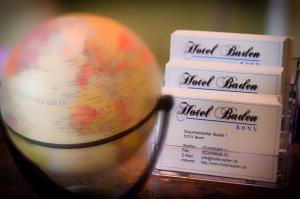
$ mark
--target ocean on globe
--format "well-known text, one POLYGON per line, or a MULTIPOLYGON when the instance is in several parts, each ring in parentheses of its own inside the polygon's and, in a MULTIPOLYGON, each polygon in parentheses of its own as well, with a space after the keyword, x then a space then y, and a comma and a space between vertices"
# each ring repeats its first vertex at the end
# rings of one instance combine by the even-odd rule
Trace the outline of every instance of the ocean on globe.
POLYGON ((160 95, 161 81, 161 72, 151 52, 138 36, 127 28, 112 19, 88 14, 69 14, 52 19, 43 23, 17 44, 10 54, 4 70, 1 85, 1 114, 7 129, 8 136, 20 152, 44 171, 60 175, 82 175, 95 172, 104 172, 117 166, 130 159, 145 141, 150 133, 155 121, 154 117, 133 132, 121 138, 105 144, 89 146, 85 146, 86 143, 91 143, 111 137, 134 126, 146 117, 154 108, 160 95))

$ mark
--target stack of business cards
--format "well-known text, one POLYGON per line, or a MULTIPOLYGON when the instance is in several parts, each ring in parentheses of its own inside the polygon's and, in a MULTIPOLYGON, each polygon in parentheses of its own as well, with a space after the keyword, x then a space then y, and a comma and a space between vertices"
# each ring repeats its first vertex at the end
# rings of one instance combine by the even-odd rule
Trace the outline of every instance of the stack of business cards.
MULTIPOLYGON (((282 81, 283 90, 286 91, 293 75, 296 72, 290 67, 292 60, 293 41, 289 37, 281 36, 254 35, 248 34, 226 33, 199 31, 192 31, 180 30, 174 32, 171 37, 170 60, 184 60, 203 61, 229 63, 233 63, 251 66, 262 66, 281 67, 283 68, 282 81)), ((283 93, 283 96, 287 96, 287 93, 283 93)))
POLYGON ((282 77, 283 67, 243 67, 239 64, 226 63, 200 62, 177 60, 175 61, 171 61, 166 65, 165 82, 165 86, 168 87, 187 88, 194 89, 218 91, 238 92, 245 93, 266 94, 279 95, 283 92, 281 84, 282 82, 282 77))
POLYGON ((175 103, 170 114, 169 126, 164 146, 156 167, 156 171, 165 171, 180 172, 247 180, 252 180, 277 184, 278 179, 279 167, 279 154, 285 151, 280 145, 281 124, 282 120, 283 97, 287 95, 286 89, 291 75, 290 67, 292 42, 290 38, 273 36, 193 31, 175 31, 172 35, 171 41, 170 60, 166 65, 165 80, 165 86, 162 91, 163 94, 173 95, 175 103))

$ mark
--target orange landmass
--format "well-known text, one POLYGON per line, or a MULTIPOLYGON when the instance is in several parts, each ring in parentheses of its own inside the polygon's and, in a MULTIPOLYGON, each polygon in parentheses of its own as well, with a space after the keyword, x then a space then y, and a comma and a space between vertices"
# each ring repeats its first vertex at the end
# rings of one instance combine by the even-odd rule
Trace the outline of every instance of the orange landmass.
POLYGON ((92 67, 88 65, 84 65, 82 68, 80 75, 77 77, 77 81, 80 86, 81 87, 82 87, 86 86, 92 73, 92 67))
POLYGON ((140 52, 140 55, 145 65, 146 66, 147 66, 153 63, 153 58, 148 49, 144 48, 142 48, 140 52))
POLYGON ((118 39, 119 41, 119 51, 126 51, 130 50, 130 49, 132 46, 132 40, 129 34, 124 32, 120 34, 118 39))
POLYGON ((88 126, 94 119, 100 115, 100 114, 95 108, 85 105, 84 105, 76 108, 72 116, 72 119, 74 123, 80 125, 82 127, 88 127, 88 126))
POLYGON ((127 65, 125 63, 121 63, 117 65, 116 65, 113 70, 113 71, 118 73, 121 72, 125 71, 127 69, 127 65))
POLYGON ((12 76, 16 74, 20 69, 21 68, 19 63, 18 62, 20 54, 21 48, 19 44, 12 53, 8 59, 5 70, 5 72, 8 76, 12 76))

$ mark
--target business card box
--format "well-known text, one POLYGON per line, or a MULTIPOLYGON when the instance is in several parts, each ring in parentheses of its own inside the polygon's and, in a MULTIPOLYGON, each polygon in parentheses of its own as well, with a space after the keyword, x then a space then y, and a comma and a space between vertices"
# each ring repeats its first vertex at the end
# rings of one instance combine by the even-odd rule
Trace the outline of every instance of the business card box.
POLYGON ((255 66, 242 67, 238 64, 228 63, 217 63, 201 61, 202 62, 179 60, 171 61, 166 64, 165 81, 165 87, 172 87, 219 91, 223 91, 247 93, 255 93, 280 95, 284 92, 281 89, 281 80, 283 68, 281 67, 253 67, 255 66))

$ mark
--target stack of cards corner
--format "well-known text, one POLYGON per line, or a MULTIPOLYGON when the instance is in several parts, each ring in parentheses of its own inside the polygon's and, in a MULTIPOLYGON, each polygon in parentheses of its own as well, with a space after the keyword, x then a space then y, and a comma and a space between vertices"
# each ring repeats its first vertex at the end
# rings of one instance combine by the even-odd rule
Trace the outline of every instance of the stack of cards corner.
POLYGON ((286 103, 287 89, 293 72, 290 67, 292 59, 292 41, 289 37, 258 35, 179 30, 174 32, 171 37, 170 59, 166 66, 165 75, 165 85, 161 93, 174 96, 174 105, 171 111, 169 124, 164 145, 154 173, 158 174, 178 176, 183 175, 198 178, 213 180, 218 177, 217 181, 235 182, 239 178, 241 183, 250 181, 257 185, 262 184, 275 187, 279 184, 279 176, 285 175, 283 169, 285 165, 280 157, 288 151, 282 145, 281 134, 282 110, 286 103))

